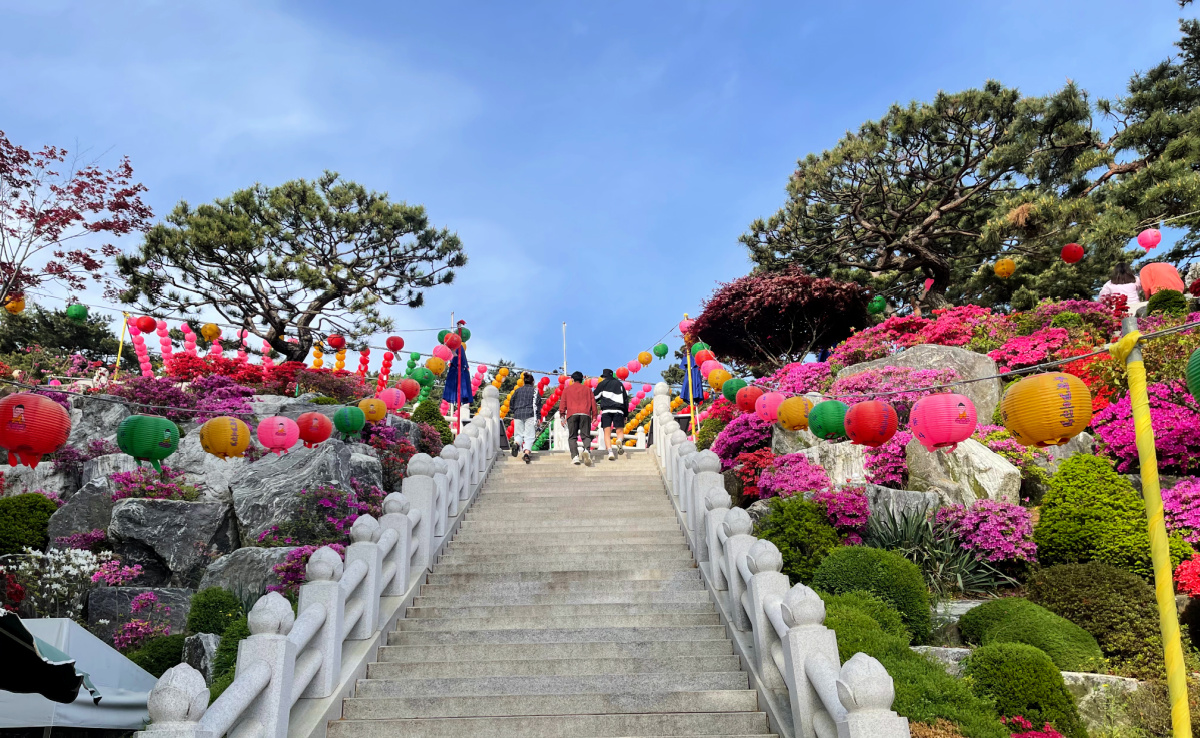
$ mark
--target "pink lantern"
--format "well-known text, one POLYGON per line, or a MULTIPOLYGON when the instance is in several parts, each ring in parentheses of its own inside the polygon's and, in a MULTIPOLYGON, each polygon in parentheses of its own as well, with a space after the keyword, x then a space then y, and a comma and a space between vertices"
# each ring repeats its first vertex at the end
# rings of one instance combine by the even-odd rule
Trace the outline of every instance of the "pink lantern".
POLYGON ((60 386, 61 384, 60 380, 54 379, 52 379, 47 383, 51 386, 60 386))
POLYGON ((476 373, 482 375, 486 373, 487 369, 486 365, 481 364, 476 366, 476 373))
POLYGON ((642 367, 641 362, 635 359, 628 362, 626 366, 631 374, 636 373, 641 370, 642 367))
POLYGON ((435 346, 432 353, 434 357, 447 361, 451 359, 453 354, 450 348, 446 347, 444 344, 440 344, 435 346))
POLYGON ((653 389, 652 385, 648 384, 643 384, 642 388, 642 392, 648 394, 653 391, 653 389))
POLYGON ((627 381, 623 382, 624 387, 627 392, 632 390, 632 383, 627 381))
POLYGON ((785 398, 781 393, 775 392, 762 394, 755 403, 755 412, 759 419, 765 422, 774 423, 777 418, 778 408, 785 398))
POLYGON ((1137 235, 1137 241, 1147 252, 1157 246, 1161 240, 1161 232, 1157 229, 1152 228, 1143 231, 1137 235))
POLYGON ((686 335, 686 334, 690 333, 692 326, 693 328, 694 320, 686 319, 681 321, 678 326, 681 333, 686 335))
POLYGON ((377 393, 377 398, 383 401, 389 412, 393 411, 404 405, 406 398, 405 394, 401 390, 394 388, 388 388, 377 393))
POLYGON ((257 436, 261 444, 267 449, 279 456, 295 445, 299 438, 299 425, 293 420, 283 416, 274 416, 263 419, 257 426, 257 436))
POLYGON ((703 377, 706 379, 711 372, 722 367, 721 363, 714 359, 710 359, 702 364, 700 368, 703 377))
POLYGON ((598 378, 593 377, 587 380, 588 386, 594 389, 598 384, 598 378))
POLYGON ((977 425, 976 409, 970 398, 959 394, 933 394, 920 399, 912 407, 909 418, 909 429, 917 440, 929 451, 945 448, 953 452, 958 444, 970 438, 977 425))

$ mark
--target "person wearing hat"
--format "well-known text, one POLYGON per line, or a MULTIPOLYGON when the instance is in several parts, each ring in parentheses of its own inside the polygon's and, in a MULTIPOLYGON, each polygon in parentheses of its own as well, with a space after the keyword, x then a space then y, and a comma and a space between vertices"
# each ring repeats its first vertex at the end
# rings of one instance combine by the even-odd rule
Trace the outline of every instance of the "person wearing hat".
POLYGON ((559 401, 559 414, 566 424, 568 436, 568 444, 573 464, 578 465, 582 462, 589 467, 593 464, 589 450, 591 443, 591 428, 592 418, 598 414, 596 402, 592 393, 583 382, 584 378, 582 372, 576 371, 571 376, 573 381, 565 387, 559 401), (583 440, 583 449, 578 449, 577 436, 581 436, 583 440))
POLYGON ((623 383, 615 377, 612 369, 603 369, 601 380, 595 389, 595 396, 601 417, 600 428, 604 446, 609 460, 615 460, 618 454, 624 454, 624 429, 626 414, 629 407, 629 397, 623 383), (617 436, 615 453, 611 443, 609 430, 615 430, 617 436))

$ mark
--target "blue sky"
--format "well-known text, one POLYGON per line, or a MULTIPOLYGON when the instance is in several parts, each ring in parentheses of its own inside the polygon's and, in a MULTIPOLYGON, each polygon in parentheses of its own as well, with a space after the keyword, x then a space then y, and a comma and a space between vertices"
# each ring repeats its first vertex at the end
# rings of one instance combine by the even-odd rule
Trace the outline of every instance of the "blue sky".
MULTIPOLYGON (((562 361, 561 322, 567 321, 569 368, 592 372, 626 362, 653 343, 715 288, 750 269, 737 238, 753 218, 768 215, 783 203, 785 181, 797 158, 830 147, 849 129, 883 114, 890 104, 974 86, 992 77, 1032 95, 1046 93, 1072 78, 1097 97, 1118 95, 1132 71, 1149 67, 1173 51, 1180 11, 1173 0, 962 2, 608 2, 604 3, 176 2, 147 0, 110 3, 0 0, 6 42, 0 46, 0 130, 26 147, 51 144, 129 155, 159 217, 181 199, 204 202, 257 182, 273 184, 331 169, 400 200, 424 204, 433 222, 459 232, 471 260, 454 285, 430 291, 421 310, 394 309, 398 328, 442 327, 453 310, 472 327, 472 359, 508 358, 537 369, 553 369, 562 361)), ((432 336, 401 331, 412 348, 429 351, 432 336)))

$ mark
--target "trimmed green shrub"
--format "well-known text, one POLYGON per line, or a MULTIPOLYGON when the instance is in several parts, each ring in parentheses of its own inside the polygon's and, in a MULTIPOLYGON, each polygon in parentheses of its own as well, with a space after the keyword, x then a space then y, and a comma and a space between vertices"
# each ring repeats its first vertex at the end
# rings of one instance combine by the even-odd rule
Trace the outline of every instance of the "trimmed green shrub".
POLYGON ((48 544, 48 522, 50 517, 57 509, 56 505, 45 496, 31 493, 0 498, 0 555, 21 553, 25 546, 42 551, 48 544))
POLYGON ((866 591, 853 591, 836 595, 821 593, 821 597, 825 604, 827 612, 836 611, 840 613, 852 611, 868 616, 887 634, 908 640, 910 635, 899 612, 877 595, 866 591))
POLYGON ((238 597, 226 590, 216 587, 211 587, 200 591, 192 596, 186 626, 186 634, 208 633, 222 636, 229 625, 244 615, 242 605, 238 597))
POLYGON ((962 616, 958 624, 964 639, 973 644, 988 645, 1003 643, 1019 643, 1033 646, 1046 653, 1061 671, 1094 671, 1102 665, 1103 654, 1095 638, 1084 628, 1024 598, 1010 597, 991 601, 970 610, 962 616))
POLYGON ((326 406, 331 405, 338 405, 342 404, 338 399, 331 397, 319 396, 312 398, 308 401, 310 404, 326 406))
POLYGON ((1028 590, 1029 598, 1050 611, 1073 622, 1094 636, 1105 656, 1112 660, 1115 670, 1125 675, 1143 678, 1165 678, 1164 656, 1154 589, 1138 576, 1105 564, 1091 563, 1059 565, 1040 570, 1029 582, 1028 590))
POLYGON ((439 407, 439 402, 432 397, 419 403, 411 415, 410 420, 415 423, 426 423, 436 428, 441 436, 443 444, 452 444, 454 439, 449 423, 441 413, 439 407))
POLYGON ((247 618, 242 617, 228 624, 218 645, 213 662, 213 680, 210 689, 210 700, 215 700, 229 685, 235 676, 235 672, 238 644, 244 639, 250 636, 247 618))
POLYGON ((145 642, 142 646, 126 655, 130 660, 156 677, 160 677, 168 669, 182 662, 185 636, 181 634, 154 637, 145 642))
POLYGON ((698 450, 702 451, 710 448, 717 435, 725 428, 728 422, 715 417, 711 417, 705 419, 700 425, 696 437, 695 443, 698 450))
POLYGON ((1039 729, 1046 721, 1052 723, 1065 738, 1089 738, 1080 719, 1074 699, 1065 686, 1061 673, 1049 656, 1036 647, 1020 643, 997 643, 976 648, 966 662, 965 672, 976 695, 983 698, 994 700, 998 711, 1005 717, 1023 716, 1039 729))
POLYGON ((1072 328, 1081 328, 1085 325, 1082 316, 1076 313, 1064 312, 1053 317, 1050 322, 1050 327, 1067 329, 1072 328))
MULTIPOLYGON (((1041 508, 1040 518, 1034 532, 1039 561, 1045 566, 1099 561, 1147 578, 1152 576, 1148 530, 1143 500, 1127 478, 1117 473, 1108 461, 1089 454, 1077 454, 1063 462, 1052 478, 1041 508)), ((1170 539, 1173 568, 1189 556, 1191 548, 1176 532, 1170 539)))
POLYGON ((932 629, 930 603, 927 589, 919 567, 899 554, 887 550, 858 546, 843 546, 833 551, 820 563, 813 576, 813 588, 835 594, 865 590, 876 595, 899 611, 913 642, 922 643, 927 640, 932 629))
POLYGON ((844 662, 860 651, 878 659, 893 679, 896 697, 891 709, 913 721, 932 725, 943 719, 957 726, 965 738, 1008 738, 1009 733, 1000 722, 995 709, 985 700, 972 693, 965 681, 949 675, 943 665, 909 649, 907 637, 887 634, 867 612, 843 605, 827 608, 826 626, 836 631, 840 658, 844 662))
POLYGON ((1188 305, 1186 297, 1180 291, 1164 289, 1153 294, 1147 301, 1147 314, 1161 313, 1170 315, 1185 316, 1188 312, 1188 305))
POLYGON ((841 537, 829 521, 824 508, 799 496, 771 498, 769 513, 758 521, 755 532, 756 537, 771 541, 781 552, 784 564, 782 572, 788 575, 792 583, 811 581, 815 571, 824 558, 840 546, 841 537))

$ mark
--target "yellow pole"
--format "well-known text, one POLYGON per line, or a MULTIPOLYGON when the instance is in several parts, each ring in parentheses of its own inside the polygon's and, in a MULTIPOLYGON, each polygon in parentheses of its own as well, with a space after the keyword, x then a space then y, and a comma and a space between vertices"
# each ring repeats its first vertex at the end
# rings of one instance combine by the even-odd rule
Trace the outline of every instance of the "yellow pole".
POLYGON ((115 369, 113 374, 112 381, 115 381, 122 365, 120 364, 123 350, 123 346, 127 328, 129 315, 128 313, 122 313, 123 317, 122 326, 122 331, 120 339, 115 369))
POLYGON ((1140 466, 1143 496, 1147 513, 1151 554, 1164 650, 1174 738, 1192 738, 1185 667, 1175 597, 1167 531, 1165 525, 1154 438, 1148 401, 1146 374, 1140 349, 1137 345, 1137 319, 1131 317, 1122 320, 1122 340, 1115 348, 1125 359, 1140 466))
MULTIPOLYGON (((691 349, 686 340, 686 336, 684 336, 684 344, 686 369, 689 392, 690 434, 693 439, 697 436, 695 407, 696 401, 695 392, 692 379, 691 349)), ((685 313, 683 318, 688 319, 688 314, 685 313)))

